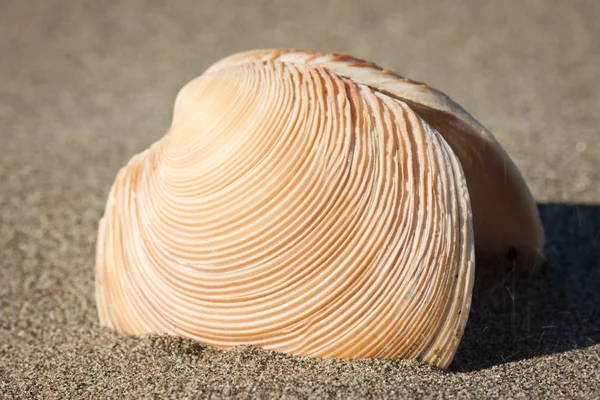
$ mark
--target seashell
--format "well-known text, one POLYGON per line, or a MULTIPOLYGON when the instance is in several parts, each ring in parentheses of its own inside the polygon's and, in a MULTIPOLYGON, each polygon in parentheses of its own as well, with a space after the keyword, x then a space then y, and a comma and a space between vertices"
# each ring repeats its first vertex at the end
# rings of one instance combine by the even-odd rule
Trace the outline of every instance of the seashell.
POLYGON ((512 268, 533 275, 542 259, 543 232, 533 199, 518 170, 490 133, 463 109, 439 91, 350 56, 294 50, 260 50, 233 55, 213 65, 203 75, 187 84, 176 97, 172 124, 167 134, 145 151, 133 157, 115 178, 99 228, 96 265, 96 294, 101 323, 128 334, 163 333, 188 337, 223 349, 246 343, 295 355, 344 358, 376 357, 418 359, 443 368, 449 366, 462 336, 470 309, 475 257, 509 258, 512 268))

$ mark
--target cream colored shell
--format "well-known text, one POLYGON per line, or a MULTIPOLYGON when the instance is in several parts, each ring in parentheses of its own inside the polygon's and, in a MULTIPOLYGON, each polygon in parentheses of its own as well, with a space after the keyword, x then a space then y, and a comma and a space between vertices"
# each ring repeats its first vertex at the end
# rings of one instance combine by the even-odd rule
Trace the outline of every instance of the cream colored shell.
POLYGON ((172 125, 167 135, 133 159, 117 175, 99 229, 96 266, 98 306, 101 322, 110 328, 133 334, 156 332, 192 338, 222 348, 248 343, 291 354, 318 357, 397 357, 420 360, 445 368, 452 362, 469 314, 474 270, 473 222, 479 213, 485 223, 475 232, 482 254, 503 254, 508 248, 521 254, 518 267, 533 272, 543 239, 534 204, 518 171, 489 133, 446 96, 422 84, 407 80, 369 63, 346 56, 291 50, 267 50, 237 54, 214 65, 205 74, 186 85, 177 96, 172 125), (520 230, 511 224, 520 219, 520 230))

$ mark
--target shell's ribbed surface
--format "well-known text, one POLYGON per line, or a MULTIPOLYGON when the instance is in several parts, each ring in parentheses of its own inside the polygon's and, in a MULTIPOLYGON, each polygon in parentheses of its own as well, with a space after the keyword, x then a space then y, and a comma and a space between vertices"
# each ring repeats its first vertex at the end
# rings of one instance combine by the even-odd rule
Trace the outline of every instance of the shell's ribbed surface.
POLYGON ((459 159, 467 181, 473 214, 477 256, 493 262, 487 264, 498 267, 501 260, 509 261, 508 267, 522 275, 534 276, 544 261, 543 251, 544 235, 536 204, 518 169, 489 131, 466 112, 463 108, 441 92, 422 83, 411 80, 369 62, 349 56, 330 53, 318 53, 293 49, 271 49, 267 50, 256 50, 235 54, 220 61, 210 68, 208 72, 215 71, 227 66, 242 64, 258 60, 283 62, 293 64, 317 65, 328 69, 340 76, 370 87, 379 92, 407 103, 412 110, 442 135, 459 159))
POLYGON ((217 66, 186 86, 177 98, 173 123, 168 134, 146 151, 134 157, 116 178, 99 231, 97 259, 97 295, 100 318, 108 327, 134 334, 161 332, 192 338, 220 347, 250 344, 298 355, 325 357, 392 357, 417 358, 442 367, 448 366, 458 346, 469 312, 474 265, 471 213, 465 178, 457 156, 439 133, 402 101, 322 67, 275 60, 260 60, 217 66))

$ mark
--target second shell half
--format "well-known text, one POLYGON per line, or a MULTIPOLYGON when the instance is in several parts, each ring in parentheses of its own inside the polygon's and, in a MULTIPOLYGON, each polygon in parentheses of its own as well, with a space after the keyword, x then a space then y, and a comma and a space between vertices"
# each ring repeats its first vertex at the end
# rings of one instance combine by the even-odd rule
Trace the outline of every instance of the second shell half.
POLYGON ((244 343, 297 355, 349 358, 374 357, 419 359, 444 368, 451 362, 464 330, 470 308, 475 252, 483 257, 509 254, 514 267, 531 274, 540 259, 543 235, 533 200, 517 169, 488 131, 442 93, 361 60, 340 55, 291 50, 265 50, 237 54, 219 62, 179 91, 169 132, 147 150, 135 156, 115 179, 99 229, 96 266, 97 300, 101 322, 111 328, 132 334, 161 333, 183 336, 224 348, 244 343))

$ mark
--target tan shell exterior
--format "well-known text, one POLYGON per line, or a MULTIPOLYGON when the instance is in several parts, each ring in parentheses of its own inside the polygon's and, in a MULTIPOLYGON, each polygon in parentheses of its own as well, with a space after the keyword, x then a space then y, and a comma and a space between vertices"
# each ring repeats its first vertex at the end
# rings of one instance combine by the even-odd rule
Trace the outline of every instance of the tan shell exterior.
POLYGON ((417 114, 442 135, 459 159, 467 180, 473 212, 473 220, 476 242, 477 258, 488 261, 482 265, 500 266, 498 261, 508 261, 508 267, 526 276, 533 276, 545 260, 543 254, 544 234, 535 203, 527 186, 515 165, 489 131, 446 95, 422 83, 411 80, 366 61, 349 56, 289 49, 258 50, 235 54, 217 63, 206 72, 211 72, 227 66, 260 60, 323 66, 340 76, 370 87, 379 92, 404 102, 417 114))
MULTIPOLYGON (((115 179, 99 229, 96 266, 98 308, 102 324, 129 334, 164 333, 191 338, 223 348, 247 343, 296 355, 349 358, 372 357, 419 359, 443 368, 449 365, 459 344, 469 313, 474 272, 474 243, 470 191, 483 198, 475 188, 481 188, 496 173, 493 168, 481 178, 470 148, 489 142, 490 152, 507 167, 510 188, 504 198, 525 210, 522 225, 541 232, 531 197, 517 170, 487 131, 441 93, 351 57, 291 50, 268 50, 237 54, 218 63, 182 89, 176 100, 172 126, 167 134, 147 150, 133 158, 115 179)), ((501 252, 508 245, 538 253, 544 236, 516 238, 513 244, 481 229, 485 253, 501 252)))

